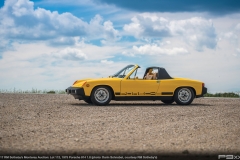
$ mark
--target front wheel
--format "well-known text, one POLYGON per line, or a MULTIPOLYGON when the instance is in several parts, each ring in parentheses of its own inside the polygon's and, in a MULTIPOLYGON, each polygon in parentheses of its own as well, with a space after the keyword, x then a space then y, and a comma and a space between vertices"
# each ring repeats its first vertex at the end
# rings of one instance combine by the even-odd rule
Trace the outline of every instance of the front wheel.
POLYGON ((96 105, 102 106, 105 105, 109 104, 110 100, 111 102, 112 96, 111 92, 109 88, 104 86, 100 86, 95 88, 94 88, 91 95, 91 101, 96 105))
POLYGON ((178 88, 175 93, 174 95, 174 99, 177 104, 182 105, 187 105, 191 104, 194 98, 194 93, 192 89, 193 88, 187 88, 183 87, 185 88, 178 88))

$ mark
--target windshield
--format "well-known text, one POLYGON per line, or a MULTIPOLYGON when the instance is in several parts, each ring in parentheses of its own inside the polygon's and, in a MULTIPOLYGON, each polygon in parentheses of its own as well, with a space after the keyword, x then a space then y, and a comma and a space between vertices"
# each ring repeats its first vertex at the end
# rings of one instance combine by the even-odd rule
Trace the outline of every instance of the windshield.
POLYGON ((129 65, 125 67, 118 72, 111 77, 114 77, 123 78, 135 68, 135 65, 129 65))

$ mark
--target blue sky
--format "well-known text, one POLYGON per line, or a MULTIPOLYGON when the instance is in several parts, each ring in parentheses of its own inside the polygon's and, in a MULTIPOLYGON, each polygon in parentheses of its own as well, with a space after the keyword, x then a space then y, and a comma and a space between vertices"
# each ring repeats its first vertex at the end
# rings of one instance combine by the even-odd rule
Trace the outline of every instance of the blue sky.
POLYGON ((0 89, 6 89, 10 90, 14 88, 25 90, 34 88, 41 89, 64 89, 72 84, 76 79, 87 78, 107 77, 129 64, 140 64, 142 71, 138 73, 140 78, 147 66, 157 66, 164 67, 172 77, 184 77, 204 81, 210 92, 240 91, 239 81, 240 77, 240 1, 234 0, 223 0, 201 1, 185 0, 181 1, 175 0, 153 0, 149 1, 141 0, 83 0, 79 1, 73 0, 9 0, 0 2, 0 89))

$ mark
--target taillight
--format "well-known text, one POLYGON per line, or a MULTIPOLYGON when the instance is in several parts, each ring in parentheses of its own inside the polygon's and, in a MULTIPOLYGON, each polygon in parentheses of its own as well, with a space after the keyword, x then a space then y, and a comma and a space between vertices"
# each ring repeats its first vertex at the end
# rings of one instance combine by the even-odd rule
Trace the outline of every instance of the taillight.
POLYGON ((204 85, 206 84, 202 83, 202 87, 206 86, 204 85))

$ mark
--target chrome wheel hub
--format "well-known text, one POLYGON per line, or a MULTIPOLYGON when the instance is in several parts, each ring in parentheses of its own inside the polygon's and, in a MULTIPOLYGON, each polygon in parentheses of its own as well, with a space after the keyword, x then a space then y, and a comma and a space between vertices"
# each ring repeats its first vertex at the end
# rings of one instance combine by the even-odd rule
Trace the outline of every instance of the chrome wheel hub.
POLYGON ((181 102, 185 103, 189 101, 191 99, 192 95, 191 91, 187 88, 183 88, 179 90, 178 94, 178 98, 181 102))
POLYGON ((103 88, 99 88, 95 91, 94 96, 96 101, 100 103, 105 103, 109 98, 109 93, 107 89, 103 88))

